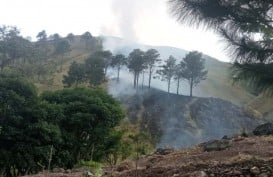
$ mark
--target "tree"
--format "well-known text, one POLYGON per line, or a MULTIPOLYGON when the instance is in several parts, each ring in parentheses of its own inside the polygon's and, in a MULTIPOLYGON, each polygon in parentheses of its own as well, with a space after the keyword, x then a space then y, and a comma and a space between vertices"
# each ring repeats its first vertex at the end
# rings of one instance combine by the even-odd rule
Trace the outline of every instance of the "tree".
POLYGON ((47 39, 47 34, 45 30, 44 30, 40 32, 39 32, 36 37, 37 38, 39 42, 45 42, 47 39))
POLYGON ((30 55, 32 47, 33 46, 30 41, 27 40, 20 36, 20 31, 15 27, 3 26, 1 27, 0 28, 0 59, 1 63, 0 64, 2 69, 6 66, 13 64, 15 65, 15 62, 21 60, 19 59, 23 59, 24 62, 26 58, 31 57, 30 55))
POLYGON ((27 174, 37 172, 43 169, 43 166, 46 166, 48 161, 48 152, 53 144, 57 146, 61 141, 61 136, 59 127, 57 126, 58 118, 61 118, 60 113, 54 105, 49 105, 39 100, 36 92, 34 86, 22 78, 15 75, 12 76, 1 74, 0 79, 0 157, 0 174, 8 177, 19 176, 23 176, 27 174))
POLYGON ((69 33, 66 38, 71 42, 73 42, 75 39, 75 35, 73 33, 69 33))
POLYGON ((153 74, 153 70, 156 62, 160 61, 160 58, 159 60, 160 55, 156 49, 150 49, 146 51, 144 55, 146 64, 147 64, 149 75, 149 79, 148 86, 150 89, 152 74, 153 74))
POLYGON ((180 63, 176 65, 175 74, 175 80, 177 80, 177 96, 179 93, 180 83, 181 79, 182 79, 184 78, 185 64, 182 60, 180 63))
POLYGON ((60 122, 60 128, 62 132, 64 143, 60 148, 60 150, 69 152, 69 160, 67 165, 71 167, 82 160, 99 160, 104 157, 104 149, 106 153, 107 147, 105 142, 110 135, 114 127, 117 126, 124 115, 119 103, 105 92, 99 89, 79 88, 72 89, 66 89, 54 92, 48 92, 43 94, 42 96, 44 100, 51 104, 61 106, 65 117, 60 122))
POLYGON ((202 58, 202 53, 196 51, 192 51, 187 54, 183 60, 185 64, 185 69, 183 73, 185 79, 188 80, 190 87, 190 95, 192 98, 192 93, 193 87, 194 87, 200 83, 201 81, 206 79, 208 71, 206 70, 205 69, 205 59, 202 58))
POLYGON ((272 24, 273 16, 272 14, 273 10, 273 2, 269 0, 260 1, 256 0, 245 0, 241 1, 237 0, 229 0, 231 1, 222 0, 170 0, 170 4, 172 8, 173 13, 179 21, 198 25, 200 24, 213 29, 226 41, 231 54, 235 57, 234 70, 232 74, 236 81, 247 81, 260 90, 260 92, 267 90, 272 90, 273 86, 273 72, 272 68, 273 44, 272 38, 273 34, 273 22, 272 24), (265 74, 265 70, 270 72, 265 74))
POLYGON ((107 50, 109 51, 99 51, 94 53, 93 56, 99 58, 103 61, 104 65, 104 80, 106 80, 106 79, 108 68, 111 63, 112 59, 112 55, 111 51, 107 50))
POLYGON ((139 76, 142 71, 146 68, 144 56, 144 52, 139 49, 135 49, 129 54, 128 61, 128 67, 131 72, 133 72, 134 76, 134 88, 138 88, 139 76))
POLYGON ((70 47, 70 45, 68 41, 66 40, 61 40, 57 42, 55 50, 55 54, 59 55, 62 57, 60 58, 61 64, 61 72, 62 70, 63 62, 64 58, 64 55, 71 50, 70 47))
POLYGON ((88 49, 89 46, 92 38, 93 38, 90 32, 86 31, 88 32, 85 32, 85 33, 81 35, 81 39, 83 40, 85 44, 85 48, 88 49))
POLYGON ((87 59, 86 59, 85 63, 86 71, 86 75, 90 85, 92 86, 96 86, 100 85, 103 81, 105 76, 104 74, 104 70, 105 64, 103 60, 99 57, 96 56, 98 55, 92 55, 87 59))
POLYGON ((113 57, 111 62, 111 66, 115 68, 117 68, 117 82, 119 82, 119 80, 120 70, 122 66, 127 64, 127 58, 122 54, 118 54, 114 56, 113 57))
POLYGON ((84 83, 86 80, 86 69, 84 64, 78 64, 78 63, 74 61, 70 66, 68 73, 68 75, 65 75, 63 80, 63 84, 68 87, 72 86, 74 83, 77 87, 78 85, 79 84, 84 83))
POLYGON ((60 40, 61 38, 61 37, 58 33, 54 33, 56 34, 53 34, 53 40, 56 41, 60 40))
POLYGON ((167 80, 168 89, 168 93, 170 93, 170 87, 171 81, 175 75, 176 69, 176 60, 173 56, 169 56, 169 59, 166 60, 164 65, 161 66, 162 69, 161 69, 156 72, 162 76, 162 80, 167 80))

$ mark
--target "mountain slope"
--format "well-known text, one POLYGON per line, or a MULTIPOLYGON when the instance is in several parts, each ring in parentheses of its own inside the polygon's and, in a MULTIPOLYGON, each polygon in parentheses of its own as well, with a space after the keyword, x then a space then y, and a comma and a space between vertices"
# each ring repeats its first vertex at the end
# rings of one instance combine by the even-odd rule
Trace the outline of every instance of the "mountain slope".
MULTIPOLYGON (((194 95, 201 97, 214 97, 224 99, 232 102, 238 105, 242 105, 250 102, 254 97, 254 96, 247 92, 239 86, 234 86, 231 81, 229 71, 231 64, 223 62, 211 57, 204 55, 204 57, 206 60, 206 67, 208 71, 208 78, 195 88, 194 89, 194 95)), ((172 47, 164 46, 154 46, 144 45, 133 42, 127 41, 120 38, 104 36, 104 49, 110 50, 114 52, 119 52, 128 55, 133 49, 138 48, 145 50, 153 48, 159 51, 162 60, 166 60, 172 54, 179 62, 187 53, 187 51, 182 49, 172 47)), ((158 79, 152 79, 152 87, 154 87, 162 90, 166 90, 166 83, 158 79)), ((184 95, 189 95, 189 88, 188 83, 184 81, 181 85, 180 93, 184 95)), ((124 70, 121 75, 122 79, 127 82, 132 80, 127 70, 124 70)), ((176 83, 174 80, 171 85, 171 91, 176 93, 176 83)), ((147 85, 147 76, 144 81, 147 85)))
POLYGON ((154 154, 138 159, 138 169, 135 168, 135 162, 126 162, 122 163, 114 169, 113 177, 135 177, 136 175, 143 177, 202 177, 213 176, 218 177, 222 176, 227 177, 239 176, 264 177, 268 177, 273 176, 273 161, 272 156, 273 146, 272 148, 273 139, 272 135, 267 137, 247 137, 249 138, 238 137, 228 140, 230 144, 227 149, 220 151, 205 152, 202 144, 191 148, 175 151, 171 149, 162 149, 154 154), (161 150, 164 153, 160 153, 161 150))
POLYGON ((253 117, 249 117, 240 107, 235 105, 230 102, 217 98, 207 98, 191 97, 167 93, 156 89, 144 89, 146 90, 141 90, 133 96, 127 95, 120 96, 119 98, 126 107, 128 118, 133 122, 139 122, 142 129, 149 132, 152 136, 157 144, 157 147, 175 147, 179 148, 183 147, 187 147, 206 141, 223 137, 225 135, 239 134, 244 131, 250 131, 259 124, 264 122, 253 117))

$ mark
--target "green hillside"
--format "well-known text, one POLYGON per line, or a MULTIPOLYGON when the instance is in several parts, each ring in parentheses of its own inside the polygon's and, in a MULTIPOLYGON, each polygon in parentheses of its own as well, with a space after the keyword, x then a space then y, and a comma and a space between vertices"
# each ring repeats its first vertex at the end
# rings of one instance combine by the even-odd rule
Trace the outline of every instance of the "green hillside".
MULTIPOLYGON (((229 70, 231 65, 230 63, 222 62, 216 59, 209 56, 205 55, 206 63, 206 67, 208 71, 208 78, 204 81, 198 86, 194 90, 194 95, 202 97, 212 97, 219 98, 230 101, 235 104, 246 107, 246 111, 255 112, 266 117, 270 117, 273 113, 272 103, 271 99, 266 99, 262 96, 257 97, 246 91, 245 89, 238 85, 233 84, 230 78, 229 70)), ((52 75, 53 80, 51 84, 36 82, 36 85, 39 89, 39 91, 50 90, 54 90, 59 89, 63 87, 62 81, 64 76, 67 72, 72 61, 76 61, 81 63, 95 50, 86 50, 80 36, 77 36, 71 44, 71 52, 66 55, 64 64, 63 65, 63 70, 61 71, 57 69, 52 75)), ((154 46, 144 45, 136 43, 126 41, 120 38, 114 37, 102 37, 103 42, 104 50, 111 50, 113 53, 118 52, 128 55, 133 49, 138 48, 145 50, 150 48, 154 48, 159 51, 161 55, 161 59, 166 59, 170 55, 174 55, 179 61, 188 51, 181 49, 172 47, 164 46, 154 46)), ((182 86, 182 94, 188 95, 188 88, 187 83, 184 82, 182 86)), ((175 83, 173 83, 173 87, 175 87, 175 83)), ((51 60, 56 60, 56 58, 51 60)))
MULTIPOLYGON (((243 105, 250 102, 255 96, 254 96, 247 92, 241 87, 237 85, 233 85, 229 73, 229 69, 231 64, 224 62, 218 60, 209 56, 205 55, 206 63, 206 67, 208 71, 208 78, 199 85, 194 90, 196 96, 205 97, 214 97, 224 99, 232 102, 238 105, 243 105)), ((148 48, 153 48, 159 51, 161 59, 166 60, 172 54, 179 62, 187 53, 187 51, 182 49, 166 46, 154 46, 144 45, 133 42, 127 41, 120 38, 114 37, 103 37, 105 43, 105 48, 111 50, 115 52, 120 52, 128 55, 133 49, 138 48, 145 50, 150 49, 148 48)), ((188 84, 184 82, 181 87, 182 87, 182 94, 188 94, 188 84)), ((175 87, 175 83, 173 83, 173 87, 175 87)))

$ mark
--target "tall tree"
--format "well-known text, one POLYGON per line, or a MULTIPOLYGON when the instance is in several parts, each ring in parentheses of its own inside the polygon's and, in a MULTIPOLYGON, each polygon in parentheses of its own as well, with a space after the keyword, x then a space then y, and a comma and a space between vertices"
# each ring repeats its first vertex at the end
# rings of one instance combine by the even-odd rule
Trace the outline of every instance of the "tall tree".
POLYGON ((85 63, 87 79, 88 79, 90 85, 93 86, 97 86, 101 84, 103 82, 104 78, 104 66, 105 68, 104 61, 99 57, 96 56, 98 55, 92 55, 87 59, 86 59, 85 63))
POLYGON ((74 165, 80 162, 80 160, 99 160, 110 147, 106 147, 105 144, 114 127, 118 125, 120 121, 124 116, 123 112, 118 102, 104 91, 98 89, 78 88, 73 89, 66 89, 53 92, 47 92, 42 95, 43 99, 51 104, 60 106, 63 111, 64 118, 60 120, 60 127, 63 137, 63 145, 58 153, 69 152, 67 160, 64 160, 68 163, 66 168, 70 168, 74 165))
POLYGON ((71 85, 75 84, 75 86, 79 86, 77 85, 83 83, 86 81, 86 68, 84 64, 78 64, 78 63, 74 61, 70 66, 68 73, 68 75, 65 75, 63 80, 63 84, 68 87, 73 86, 71 85))
POLYGON ((246 81, 252 84, 262 91, 269 90, 273 90, 273 68, 271 64, 272 63, 273 49, 273 42, 272 38, 273 34, 273 2, 270 0, 228 0, 170 0, 170 4, 172 8, 173 13, 179 21, 198 25, 200 24, 213 29, 221 35, 227 43, 231 54, 235 59, 233 76, 238 81, 246 81), (265 70, 269 71, 269 73, 265 74, 265 70))
POLYGON ((47 40, 47 34, 45 30, 43 30, 37 34, 36 38, 37 38, 39 42, 42 42, 43 40, 43 42, 47 40))
POLYGON ((56 126, 58 119, 62 117, 60 112, 56 109, 52 109, 54 105, 50 106, 45 103, 41 103, 38 98, 37 94, 33 85, 29 83, 23 78, 16 76, 4 76, 1 72, 0 81, 0 95, 1 99, 0 104, 0 161, 0 174, 7 177, 22 176, 31 173, 37 172, 42 169, 42 166, 46 166, 48 163, 48 155, 51 145, 59 145, 61 141, 60 127, 56 126))
POLYGON ((103 61, 104 65, 104 80, 106 80, 107 72, 112 60, 112 55, 111 51, 107 50, 109 51, 99 51, 94 53, 93 56, 99 58, 103 61))
POLYGON ((129 54, 128 61, 128 67, 131 72, 133 72, 134 76, 134 88, 138 88, 139 76, 142 71, 146 68, 144 54, 144 52, 139 49, 135 49, 129 54))
POLYGON ((66 38, 71 42, 73 42, 75 39, 75 35, 73 33, 69 33, 66 38))
POLYGON ((25 39, 21 36, 20 35, 20 31, 15 27, 2 26, 1 28, 0 26, 0 62, 1 68, 2 68, 10 64, 15 64, 15 61, 20 61, 18 60, 23 59, 24 62, 26 58, 31 57, 31 50, 33 46, 31 42, 25 39))
POLYGON ((146 64, 147 64, 149 76, 148 85, 149 89, 151 85, 151 80, 154 69, 155 63, 161 60, 159 59, 160 55, 159 52, 155 49, 150 49, 146 51, 144 55, 146 64))
POLYGON ((117 68, 117 82, 119 82, 120 71, 121 67, 127 64, 127 58, 122 54, 118 54, 114 56, 113 57, 111 62, 111 66, 115 68, 117 68))
POLYGON ((93 37, 90 32, 86 31, 88 32, 86 32, 81 35, 81 39, 83 40, 85 44, 85 48, 88 49, 90 44, 91 40, 93 37))
POLYGON ((174 77, 177 82, 177 95, 179 94, 180 84, 181 79, 183 79, 185 70, 185 64, 182 60, 180 63, 176 65, 175 73, 175 77, 174 77))
POLYGON ((201 81, 206 79, 208 71, 206 70, 205 69, 205 59, 202 58, 202 53, 196 51, 192 51, 187 54, 183 60, 185 64, 185 68, 183 73, 183 77, 187 80, 190 86, 190 96, 192 96, 192 92, 193 88, 194 87, 200 83, 201 81))
POLYGON ((62 72, 63 62, 65 54, 71 50, 70 47, 70 45, 68 41, 66 40, 62 40, 58 41, 56 45, 55 52, 57 55, 61 56, 60 60, 61 62, 61 70, 62 72))
POLYGON ((171 81, 175 75, 176 71, 176 60, 173 56, 169 56, 169 57, 165 62, 165 64, 161 66, 161 69, 156 72, 162 76, 162 80, 167 80, 168 92, 169 93, 170 93, 170 89, 171 81))

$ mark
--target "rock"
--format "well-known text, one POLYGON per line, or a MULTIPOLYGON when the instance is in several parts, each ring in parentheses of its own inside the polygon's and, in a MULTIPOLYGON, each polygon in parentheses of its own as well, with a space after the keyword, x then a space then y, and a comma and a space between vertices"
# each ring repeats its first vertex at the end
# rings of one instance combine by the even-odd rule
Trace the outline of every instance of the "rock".
POLYGON ((65 173, 71 173, 71 171, 72 170, 69 169, 65 170, 64 174, 65 173))
POLYGON ((231 146, 231 141, 229 140, 223 139, 221 140, 213 140, 202 144, 204 151, 220 151, 225 149, 231 146))
POLYGON ((198 171, 193 173, 189 176, 192 177, 207 177, 209 176, 205 173, 207 172, 202 171, 198 171))
POLYGON ((253 134, 257 136, 268 135, 273 135, 273 124, 271 123, 265 123, 267 124, 263 124, 255 128, 255 131, 254 129, 253 134))
POLYGON ((267 177, 269 176, 265 173, 263 173, 258 176, 260 177, 267 177))
POLYGON ((256 175, 260 174, 260 169, 257 167, 255 166, 251 168, 250 171, 252 174, 256 175))
POLYGON ((133 168, 134 168, 134 166, 133 162, 129 161, 125 161, 123 162, 118 166, 116 170, 119 172, 121 172, 129 170, 133 168))
POLYGON ((54 173, 64 173, 66 171, 62 168, 55 168, 51 171, 54 173))
POLYGON ((225 140, 230 140, 231 138, 226 135, 225 135, 221 138, 225 140))
POLYGON ((89 171, 87 171, 83 173, 83 177, 94 177, 94 174, 89 171))
POLYGON ((162 148, 158 148, 155 153, 155 154, 162 155, 167 155, 175 151, 173 148, 168 148, 166 149, 162 148))
POLYGON ((243 173, 239 172, 241 171, 235 170, 233 172, 234 175, 241 175, 243 173))

